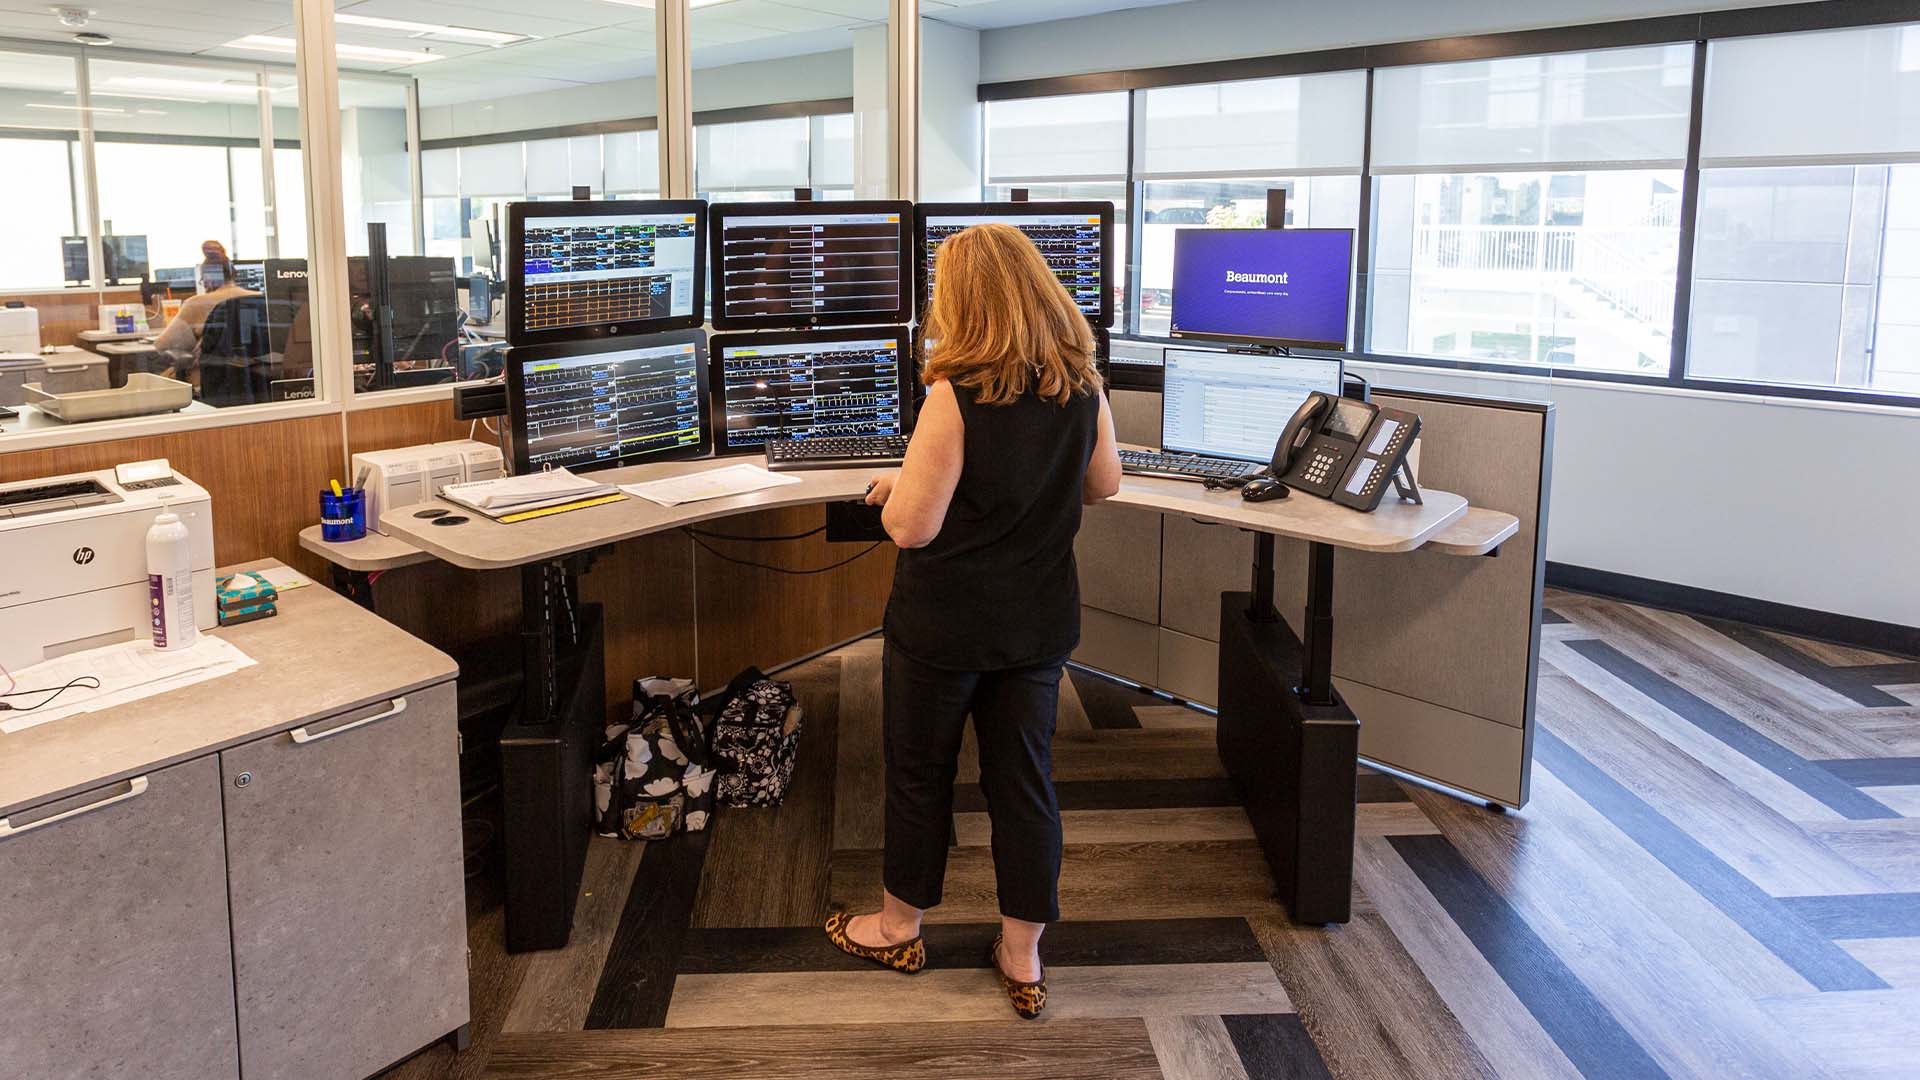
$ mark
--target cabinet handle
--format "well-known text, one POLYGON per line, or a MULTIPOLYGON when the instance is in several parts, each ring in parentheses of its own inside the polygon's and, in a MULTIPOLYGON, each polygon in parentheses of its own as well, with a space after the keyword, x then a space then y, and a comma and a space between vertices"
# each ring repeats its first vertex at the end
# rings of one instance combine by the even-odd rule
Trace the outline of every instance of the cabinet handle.
POLYGON ((19 826, 12 825, 10 819, 0 818, 0 841, 24 833, 137 797, 145 793, 149 785, 148 776, 139 776, 128 781, 128 790, 101 800, 19 826))
POLYGON ((302 745, 328 738, 398 715, 407 709, 407 701, 405 697, 393 698, 389 709, 337 727, 327 729, 316 734, 304 727, 294 729, 290 732, 293 743, 302 745))

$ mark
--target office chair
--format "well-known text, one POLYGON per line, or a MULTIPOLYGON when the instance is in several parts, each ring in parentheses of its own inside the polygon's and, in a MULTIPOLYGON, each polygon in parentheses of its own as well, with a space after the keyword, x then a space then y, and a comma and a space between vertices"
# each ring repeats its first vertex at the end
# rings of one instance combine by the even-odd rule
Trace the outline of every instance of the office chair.
POLYGON ((271 354, 266 302, 262 295, 228 298, 213 309, 205 323, 199 345, 200 398, 218 408, 270 401, 270 386, 278 367, 271 354))

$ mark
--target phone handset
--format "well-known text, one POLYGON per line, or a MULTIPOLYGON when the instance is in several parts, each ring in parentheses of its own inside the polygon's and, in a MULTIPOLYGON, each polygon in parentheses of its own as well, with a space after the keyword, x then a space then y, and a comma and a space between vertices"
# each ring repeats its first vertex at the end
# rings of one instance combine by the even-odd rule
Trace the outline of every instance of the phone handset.
POLYGON ((1296 409, 1276 443, 1268 471, 1270 475, 1277 477, 1284 476, 1291 467, 1295 456, 1313 432, 1318 430, 1332 401, 1328 395, 1317 391, 1310 393, 1296 409))

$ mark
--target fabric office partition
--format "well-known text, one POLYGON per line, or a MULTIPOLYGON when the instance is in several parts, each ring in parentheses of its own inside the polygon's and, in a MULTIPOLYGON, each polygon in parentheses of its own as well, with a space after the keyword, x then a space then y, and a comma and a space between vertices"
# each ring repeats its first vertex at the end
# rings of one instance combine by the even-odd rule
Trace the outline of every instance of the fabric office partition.
MULTIPOLYGON (((1359 719, 1362 757, 1507 806, 1521 806, 1527 797, 1553 413, 1550 405, 1376 388, 1372 400, 1422 415, 1420 481, 1467 497, 1473 505, 1516 514, 1521 526, 1493 557, 1468 558, 1432 552, 1385 557, 1342 550, 1336 553, 1335 682, 1359 719)), ((1230 527, 1159 514, 1158 535, 1138 511, 1106 507, 1090 510, 1078 546, 1084 606, 1082 643, 1074 658, 1085 665, 1207 705, 1217 705, 1219 595, 1247 589, 1253 548, 1251 535, 1230 527), (1139 598, 1139 581, 1157 575, 1157 605, 1139 598)), ((1275 604, 1297 634, 1305 605, 1303 544, 1278 541, 1275 604)), ((1115 390, 1114 408, 1120 441, 1155 445, 1159 430, 1159 395, 1115 390)))

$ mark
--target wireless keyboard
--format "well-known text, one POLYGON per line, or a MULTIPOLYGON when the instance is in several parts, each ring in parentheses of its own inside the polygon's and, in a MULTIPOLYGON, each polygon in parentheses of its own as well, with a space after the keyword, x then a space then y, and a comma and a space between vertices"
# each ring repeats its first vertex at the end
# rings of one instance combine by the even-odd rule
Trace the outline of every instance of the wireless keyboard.
POLYGON ((766 444, 767 468, 780 471, 899 465, 904 459, 909 438, 902 435, 873 435, 869 436, 836 436, 773 441, 766 444))
POLYGON ((1215 458, 1183 453, 1121 449, 1119 453, 1124 473, 1194 480, 1229 480, 1249 478, 1263 470, 1262 464, 1238 460, 1215 458))

